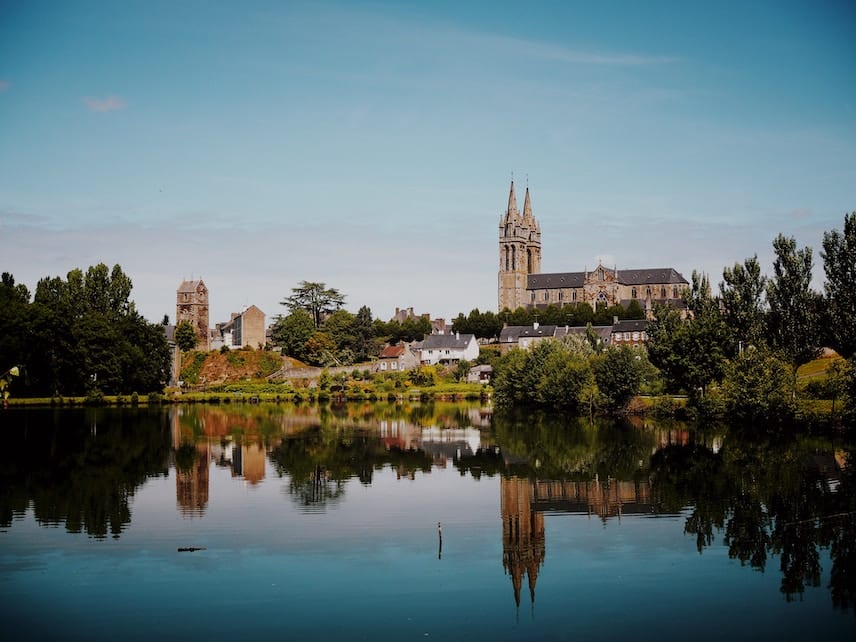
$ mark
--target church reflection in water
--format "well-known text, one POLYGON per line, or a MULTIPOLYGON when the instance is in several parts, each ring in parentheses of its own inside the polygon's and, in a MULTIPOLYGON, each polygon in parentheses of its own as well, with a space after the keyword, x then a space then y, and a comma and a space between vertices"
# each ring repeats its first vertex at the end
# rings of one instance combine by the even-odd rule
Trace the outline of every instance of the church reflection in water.
POLYGON ((503 567, 511 578, 516 605, 520 605, 524 576, 527 580, 531 603, 534 604, 537 579, 546 555, 544 512, 583 514, 605 520, 625 514, 649 514, 655 511, 651 498, 651 490, 649 481, 594 480, 590 481, 544 480, 502 476, 501 481, 501 505, 503 548, 503 567))

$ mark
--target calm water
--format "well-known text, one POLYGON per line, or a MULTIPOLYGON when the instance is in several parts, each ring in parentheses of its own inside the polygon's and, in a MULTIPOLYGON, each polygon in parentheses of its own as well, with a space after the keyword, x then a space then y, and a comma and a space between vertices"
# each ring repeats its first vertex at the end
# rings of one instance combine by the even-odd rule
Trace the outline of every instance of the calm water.
POLYGON ((823 639, 856 631, 856 476, 846 464, 852 452, 838 441, 823 437, 737 436, 723 429, 695 434, 678 425, 622 424, 542 416, 502 416, 484 407, 448 404, 366 405, 329 409, 234 405, 134 410, 8 410, 0 414, 5 451, 0 496, 0 610, 6 639, 177 639, 402 640, 823 639))

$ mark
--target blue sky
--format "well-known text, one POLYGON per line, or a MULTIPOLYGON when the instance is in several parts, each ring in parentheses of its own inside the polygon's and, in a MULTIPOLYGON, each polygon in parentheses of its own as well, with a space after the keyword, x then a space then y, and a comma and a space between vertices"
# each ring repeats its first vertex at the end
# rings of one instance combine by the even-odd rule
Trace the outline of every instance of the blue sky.
POLYGON ((770 273, 772 240, 779 231, 814 249, 819 289, 822 231, 842 227, 844 214, 856 209, 856 12, 852 2, 532 2, 26 2, 0 2, 0 267, 34 290, 38 279, 100 262, 119 263, 132 278, 138 309, 153 322, 175 311, 175 290, 183 278, 203 277, 211 292, 211 324, 253 303, 271 317, 286 310, 279 303, 300 280, 322 281, 345 292, 350 311, 367 304, 376 316, 388 319, 399 306, 448 318, 463 310, 497 308, 498 226, 513 171, 521 200, 527 175, 535 214, 542 226, 544 272, 578 271, 602 261, 620 268, 671 266, 688 276, 696 268, 719 283, 723 267, 757 253, 770 273))

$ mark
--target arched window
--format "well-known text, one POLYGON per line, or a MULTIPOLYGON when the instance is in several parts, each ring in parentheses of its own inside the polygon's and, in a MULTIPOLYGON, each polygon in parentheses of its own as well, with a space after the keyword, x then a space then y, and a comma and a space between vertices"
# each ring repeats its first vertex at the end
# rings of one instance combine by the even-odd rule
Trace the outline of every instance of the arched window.
POLYGON ((672 297, 674 298, 678 298, 678 287, 677 285, 673 285, 672 290, 672 297))
POLYGON ((516 270, 517 266, 516 247, 517 246, 511 246, 511 260, 512 270, 516 270))
POLYGON ((531 249, 527 248, 526 252, 527 254, 527 273, 533 273, 533 254, 531 249))
POLYGON ((608 299, 606 294, 605 293, 601 291, 597 296, 596 301, 596 305, 602 305, 600 304, 607 305, 608 303, 608 299))
POLYGON ((577 301, 577 292, 578 291, 574 290, 572 292, 572 301, 575 302, 577 301))
POLYGON ((665 299, 666 297, 666 288, 665 286, 661 286, 661 298, 665 299))
POLYGON ((650 297, 651 295, 651 290, 650 286, 646 286, 646 297, 650 297))
POLYGON ((633 287, 631 291, 631 297, 632 299, 636 299, 637 297, 637 288, 635 287, 633 287))

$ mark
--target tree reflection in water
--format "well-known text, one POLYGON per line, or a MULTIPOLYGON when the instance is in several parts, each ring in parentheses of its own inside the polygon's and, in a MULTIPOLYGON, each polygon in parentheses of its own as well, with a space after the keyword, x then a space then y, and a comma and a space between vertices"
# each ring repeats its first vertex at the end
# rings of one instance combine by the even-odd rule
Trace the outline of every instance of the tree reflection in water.
POLYGON ((84 532, 95 538, 118 537, 131 521, 129 500, 148 477, 169 475, 170 455, 174 451, 179 509, 202 516, 207 502, 209 462, 230 466, 250 484, 261 479, 268 461, 279 476, 288 478, 287 493, 302 510, 315 513, 344 500, 350 479, 371 486, 375 471, 388 468, 409 479, 438 465, 451 465, 475 479, 501 476, 504 560, 518 599, 526 576, 534 599, 534 582, 547 557, 542 515, 545 510, 591 513, 606 521, 627 511, 685 515, 684 534, 694 538, 700 553, 722 541, 732 559, 751 569, 766 572, 775 559, 781 574, 780 590, 786 600, 800 599, 806 589, 822 584, 822 549, 828 549, 831 560, 828 588, 835 608, 851 610, 856 602, 856 477, 852 444, 841 446, 841 436, 796 435, 729 429, 691 430, 684 425, 582 418, 542 413, 493 413, 484 408, 439 404, 359 404, 327 408, 265 405, 155 409, 116 409, 8 410, 2 415, 5 439, 14 456, 0 470, 0 524, 7 529, 31 507, 37 523, 47 527, 63 523, 69 532, 84 532), (478 426, 480 447, 466 441, 478 426))

